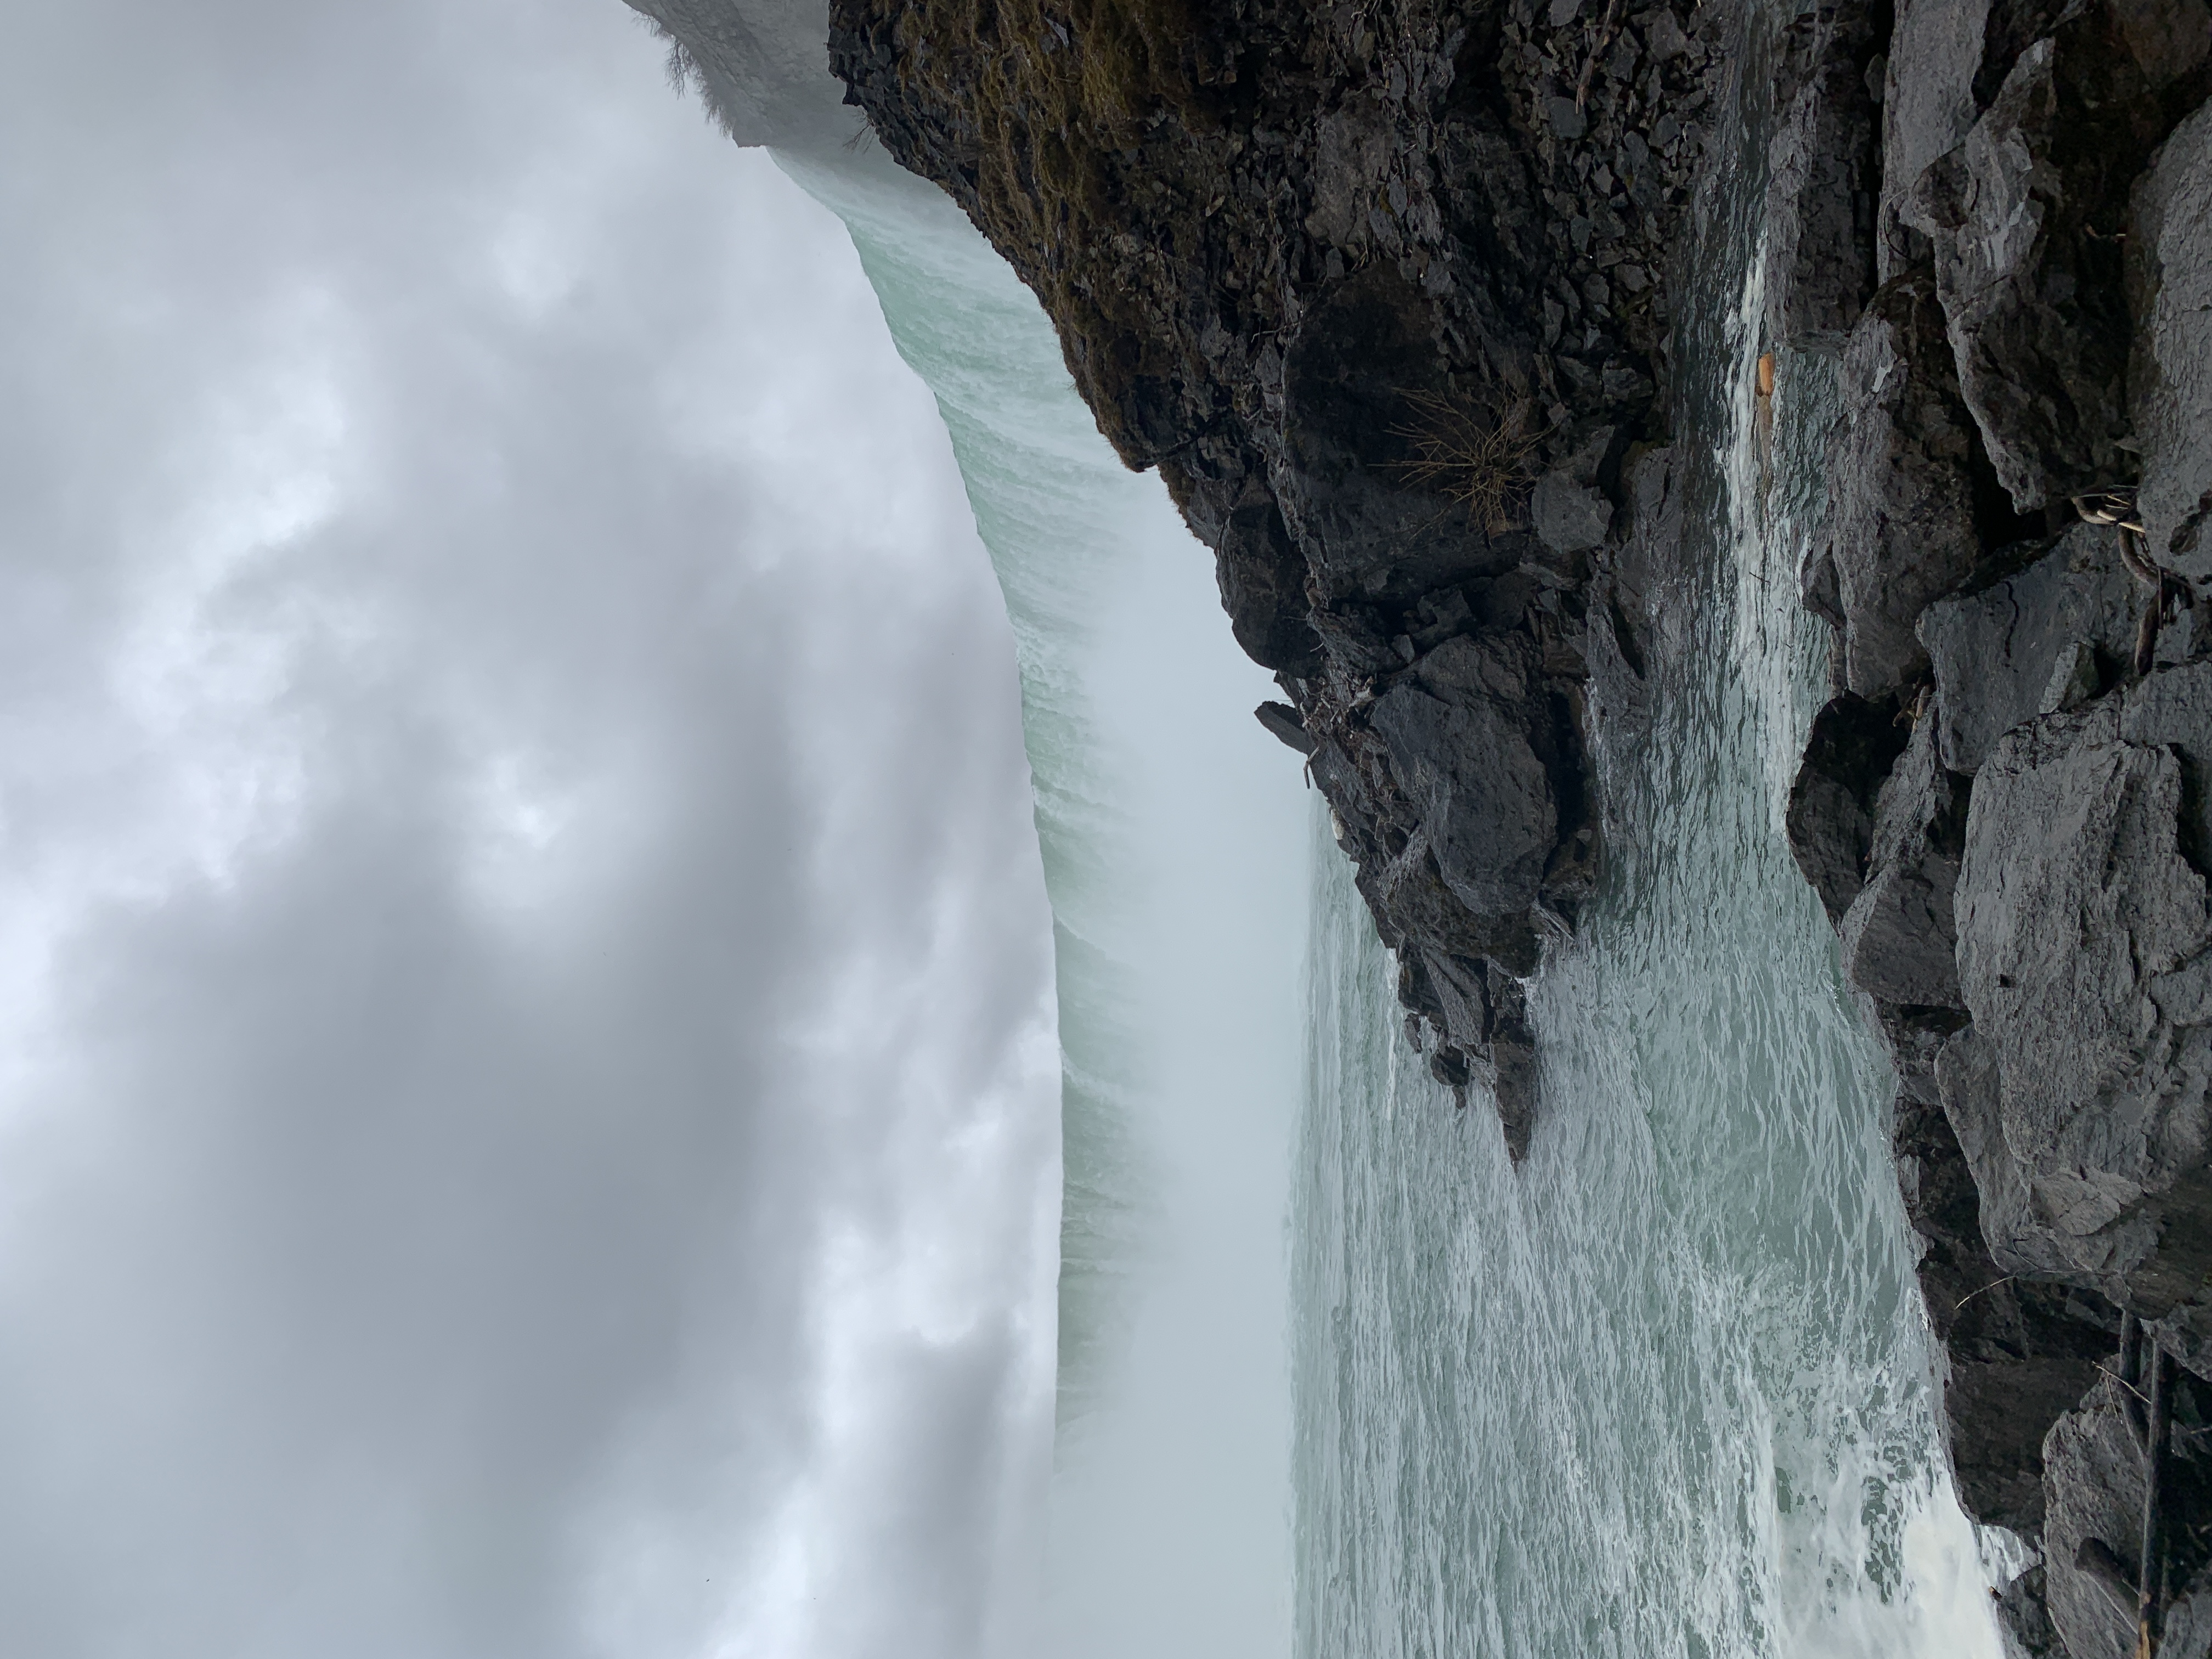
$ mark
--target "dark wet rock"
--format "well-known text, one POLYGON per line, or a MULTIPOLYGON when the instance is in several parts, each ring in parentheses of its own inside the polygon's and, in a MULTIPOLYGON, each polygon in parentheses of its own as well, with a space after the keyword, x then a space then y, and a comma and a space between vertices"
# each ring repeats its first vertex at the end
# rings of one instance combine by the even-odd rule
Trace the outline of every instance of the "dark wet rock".
POLYGON ((2045 1607, 2045 1572, 2039 1562, 2008 1583, 1996 1599, 1994 1610, 1998 1628, 2002 1659, 2065 1659, 2045 1607))
POLYGON ((1534 1032, 1528 1020, 1522 986, 1492 965, 1488 970, 1493 1018, 1486 1045, 1487 1083, 1497 1105, 1509 1155, 1516 1162, 1526 1157, 1531 1140, 1538 1103, 1538 1064, 1534 1032))
POLYGON ((1508 654, 1462 638, 1450 641, 1425 660, 1416 682, 1396 686, 1376 702, 1369 718, 1387 746, 1395 781, 1419 811, 1444 883, 1477 915, 1504 916, 1524 912, 1534 904, 1555 838, 1558 816, 1547 775, 1529 740, 1524 713, 1525 670, 1508 654))
MULTIPOLYGON (((1222 600, 1239 647, 1262 666, 1298 676, 1317 672, 1324 661, 1322 641, 1309 618, 1310 605, 1305 590, 1307 563, 1289 534, 1273 495, 1254 479, 1229 507, 1206 526, 1207 538, 1217 550, 1217 577, 1222 600)), ((1195 496, 1185 509, 1194 520, 1216 501, 1195 496)))
POLYGON ((1875 103, 1869 87, 1868 69, 1880 46, 1871 7, 1863 3, 1822 9, 1816 16, 1819 41, 1810 50, 1810 69, 1782 114, 1769 147, 1770 179, 1764 216, 1768 241, 1766 332, 1769 341, 1785 349, 1838 353, 1875 286, 1874 234, 1879 170, 1875 103))
POLYGON ((1988 1144, 2011 1164, 1988 1176, 1985 1220, 2000 1262, 2091 1286, 2154 1324, 2185 1364, 2212 1358, 2212 1179, 2205 1168, 2212 1062, 2212 927, 2203 878, 2191 860, 2205 844, 2203 775, 2212 752, 2212 662, 2170 670, 2077 714, 2045 715, 2000 739, 1975 781, 1956 909, 1960 985, 1975 1025, 1995 1056, 1996 1097, 1988 1144))
POLYGON ((1919 270, 1892 280, 1872 300, 1844 349, 1840 383, 1844 414, 1830 447, 1831 501, 1828 544, 1835 575, 1834 602, 1844 622, 1846 684, 1862 697, 1893 693, 1925 672, 1929 659, 1913 630, 1923 608, 1971 580, 1984 556, 1974 508, 1972 424, 1960 399, 1942 314, 1930 274, 1919 270))
POLYGON ((1276 702, 1265 702, 1254 711, 1261 725, 1285 744, 1303 754, 1311 756, 1315 746, 1314 738, 1305 730, 1303 717, 1293 705, 1276 702))
POLYGON ((1873 843, 1878 793, 1908 739, 1892 703, 1872 702, 1845 691, 1817 714, 1785 812, 1786 836, 1798 867, 1820 896, 1832 922, 1839 925, 1863 887, 1873 843))
POLYGON ((1959 874, 1968 798, 1967 781, 1945 769, 1937 753, 1934 724, 1923 720, 1880 788, 1872 817, 1866 879, 1839 923, 1845 975, 1851 985, 1883 1002, 1919 1008, 1961 1006, 1954 949, 1953 896, 1959 874))
POLYGON ((1973 774, 2003 732, 2037 715, 2088 701, 2124 676, 2130 659, 2146 590, 2120 566, 2111 528, 2078 524, 2026 570, 1972 594, 1936 601, 1923 613, 1917 631, 1933 664, 1936 685, 1934 708, 1943 764, 1956 773, 1973 774))
POLYGON ((2212 575, 2212 106, 2185 120, 2166 143, 2135 192, 2131 276, 2142 324, 2130 373, 2133 422, 2142 448, 2141 508, 2152 556, 2198 580, 2212 575))
POLYGON ((1401 957, 1400 994, 1413 1020, 1427 1020, 1439 1037, 1429 1054, 1429 1069, 1436 1080, 1464 1097, 1469 1088, 1480 1088, 1494 1100, 1510 1157, 1517 1163, 1528 1154, 1536 1112, 1538 1079, 1534 1038, 1528 1020, 1524 993, 1519 981, 1493 963, 1424 945, 1401 957))
MULTIPOLYGON (((2128 1659, 2138 1650, 2136 1589, 2141 1579, 2145 1462, 2121 1406, 2123 1385, 2115 1378, 2101 1379, 2054 1425, 2045 1442, 2045 1598, 2051 1622, 2071 1659, 2128 1659)), ((2205 1659, 2212 1651, 2212 1586, 2205 1569, 2212 1547, 2212 1449, 2206 1431, 2212 1386, 2185 1371, 2177 1375, 2172 1395, 2172 1433, 2161 1484, 2167 1589, 2160 1659, 2205 1659)))
POLYGON ((1893 1003, 1860 993, 1863 1004, 1870 1008, 1888 1048, 1897 1081, 1899 1103, 1933 1107, 1940 1103, 1937 1064, 1948 1042, 1966 1023, 1964 1013, 1953 1006, 1893 1003))
POLYGON ((2082 6, 2019 53, 1964 141, 1916 178, 1899 201, 1899 217, 1930 236, 1963 398, 1978 422, 1996 477, 2022 511, 2131 476, 2125 378, 2132 333, 2123 272, 2130 187, 2174 121, 2203 96, 2209 21, 2202 0, 2132 0, 2125 4, 2082 6))
POLYGON ((1494 544, 1480 514, 1453 501, 1448 462, 1441 491, 1421 485, 1419 435, 1425 421, 1439 418, 1438 441, 1450 444, 1449 416, 1421 399, 1444 399, 1435 343, 1436 301, 1391 264, 1376 264, 1329 289, 1285 345, 1283 435, 1261 487, 1272 489, 1290 537, 1319 592, 1328 596, 1365 595, 1395 583, 1427 592, 1451 580, 1511 568, 1517 550, 1510 540, 1494 544))
POLYGON ((1577 482, 1565 471, 1553 471, 1537 482, 1532 492, 1530 507, 1531 522, 1540 539, 1553 551, 1564 554, 1580 553, 1603 544, 1607 537, 1614 511, 1613 503, 1595 488, 1577 482))
POLYGON ((1900 198, 1930 164, 1958 146, 1980 112, 1973 97, 1973 80, 1981 65, 1990 0, 1899 0, 1886 58, 1886 80, 1881 106, 1881 194, 1878 212, 1877 275, 1883 283, 1928 261, 1932 252, 1925 236, 1900 222, 1900 198))
POLYGON ((1945 1427, 1961 1503, 1976 1519, 2034 1536, 2042 1521, 2042 1441, 2052 1420, 2080 1399, 2117 1341, 2118 1313, 2092 1294, 2018 1279, 1994 1258, 1984 1237, 1978 1171, 1956 1132, 1950 1098, 1959 1087, 1960 1048, 1971 1047, 1974 1036, 1953 1019, 1923 1022, 1923 1030, 1949 1024, 1935 1067, 1946 1095, 1941 1106, 1909 1091, 1898 1102, 1893 1142, 1907 1216, 1921 1246, 1917 1273, 1933 1332, 1941 1346, 1945 1427))
POLYGON ((2139 1574, 2143 1486, 2142 1458, 2109 1385, 2101 1383, 2079 1406, 2056 1422, 2045 1446, 2045 1600, 2051 1622, 2073 1659, 2127 1659, 2136 1650, 2136 1612, 2124 1593, 2126 1578, 2139 1574), (2116 1571, 2122 1585, 2112 1584, 2116 1571))

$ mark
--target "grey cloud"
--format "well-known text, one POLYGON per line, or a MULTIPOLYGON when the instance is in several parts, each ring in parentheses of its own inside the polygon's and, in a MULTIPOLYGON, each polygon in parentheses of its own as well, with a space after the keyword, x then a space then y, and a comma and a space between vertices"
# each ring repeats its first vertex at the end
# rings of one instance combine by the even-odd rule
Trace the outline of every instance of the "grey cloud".
POLYGON ((822 1652, 979 1652, 1050 1403, 1023 1383, 1036 1201, 1048 1173, 1050 1093, 1023 1063, 1049 972, 1005 623, 926 397, 881 383, 890 350, 837 233, 658 83, 655 45, 613 4, 207 5, 108 2, 0 19, 0 372, 19 392, 0 409, 0 886, 45 1021, 8 1030, 14 1097, 0 1112, 0 1650, 48 1656, 694 1652, 747 1608, 720 1589, 775 1553, 791 1495, 821 1490, 839 1612, 822 1652), (876 1253, 944 1251, 933 1294, 986 1310, 963 1335, 906 1333, 894 1297, 839 1304, 831 1247, 854 1229, 876 1253), (823 1414, 826 1342, 881 1316, 854 1427, 823 1414))
POLYGON ((906 1342, 878 1359, 931 1431, 890 1437, 872 1449, 870 1511, 858 1534, 824 1645, 828 1651, 855 1656, 906 1652, 955 1653, 988 1625, 993 1563, 990 1544, 1005 1476, 999 1392, 1016 1362, 1012 1334, 1002 1326, 982 1329, 964 1341, 940 1346, 906 1342))

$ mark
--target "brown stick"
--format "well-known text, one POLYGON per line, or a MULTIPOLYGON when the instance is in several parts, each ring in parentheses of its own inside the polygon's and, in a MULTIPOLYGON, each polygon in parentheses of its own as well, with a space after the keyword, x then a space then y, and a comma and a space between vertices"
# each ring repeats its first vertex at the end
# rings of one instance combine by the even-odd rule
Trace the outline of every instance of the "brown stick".
POLYGON ((2142 1344, 2140 1323, 2132 1313, 2122 1313, 2118 1375, 2122 1386, 2120 1399, 2124 1419, 2139 1454, 2147 1452, 2149 1437, 2143 1395, 2141 1389, 2142 1344))
POLYGON ((2128 526, 2122 524, 2115 528, 2115 540, 2119 557, 2124 568, 2139 581, 2152 587, 2161 586, 2162 573, 2150 561, 2141 537, 2128 526))
POLYGON ((1587 58, 1577 84, 1575 102, 1577 112, 1583 111, 1595 76, 1599 59, 1610 46, 1618 31, 1626 0, 1611 0, 1601 27, 1596 43, 1587 58))
POLYGON ((2157 1650, 2162 1626, 2165 1583, 2163 1486, 2169 1430, 2169 1407, 2173 1363, 2153 1340, 2147 1356, 2149 1383, 2148 1437, 2146 1456, 2136 1659, 2151 1659, 2157 1650))

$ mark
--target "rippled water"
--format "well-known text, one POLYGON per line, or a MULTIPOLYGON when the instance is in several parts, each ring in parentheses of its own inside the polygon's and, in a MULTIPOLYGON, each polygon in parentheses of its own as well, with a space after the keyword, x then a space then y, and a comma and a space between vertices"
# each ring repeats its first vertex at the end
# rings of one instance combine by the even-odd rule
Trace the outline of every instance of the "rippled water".
POLYGON ((1394 972, 1321 822, 1309 972, 1309 1081, 1293 1218, 1298 1653, 1315 1658, 1995 1655, 1980 1542, 1952 1500, 1937 1446, 1927 1337, 1887 1143, 1890 1073, 1838 980, 1834 939, 1781 837, 1781 803, 1825 675, 1825 641, 1796 604, 1796 560, 1816 501, 1826 380, 1818 363, 1785 363, 1771 443, 1749 395, 1760 297, 1757 111, 1705 238, 1705 313, 1685 324, 1679 450, 1691 504, 1690 570, 1662 600, 1676 644, 1654 668, 1650 727, 1597 757, 1612 828, 1607 886, 1531 994, 1543 1054, 1542 1116, 1525 1167, 1510 1167, 1487 1101, 1458 1115, 1401 1037, 1394 972))

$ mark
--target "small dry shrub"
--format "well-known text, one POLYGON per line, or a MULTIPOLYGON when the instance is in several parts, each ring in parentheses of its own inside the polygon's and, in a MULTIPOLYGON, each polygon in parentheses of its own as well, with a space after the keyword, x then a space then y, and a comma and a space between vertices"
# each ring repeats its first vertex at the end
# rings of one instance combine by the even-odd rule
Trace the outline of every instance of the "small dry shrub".
POLYGON ((1513 527, 1513 514, 1531 480, 1530 459, 1545 433, 1529 428, 1529 403, 1521 399, 1499 410, 1473 411, 1439 392, 1408 392, 1402 394, 1414 416, 1408 422, 1389 428, 1391 434, 1407 440, 1413 454, 1394 467, 1407 483, 1437 491, 1467 510, 1470 524, 1494 534, 1513 527))

